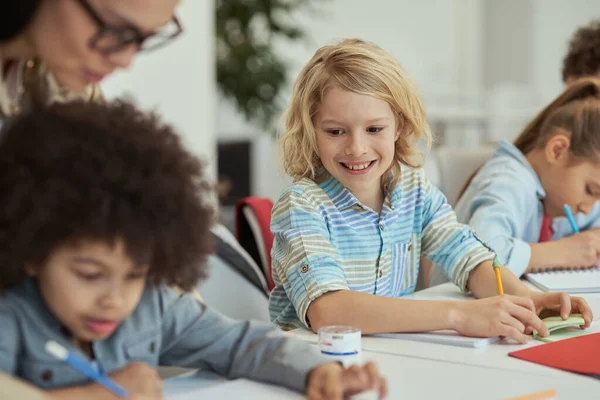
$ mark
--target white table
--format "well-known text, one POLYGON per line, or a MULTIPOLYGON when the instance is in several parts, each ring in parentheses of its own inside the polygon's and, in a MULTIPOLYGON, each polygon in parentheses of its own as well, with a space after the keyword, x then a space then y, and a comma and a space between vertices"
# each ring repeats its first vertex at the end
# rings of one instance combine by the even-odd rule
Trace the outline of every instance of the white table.
MULTIPOLYGON (((519 394, 526 394, 528 385, 551 384, 545 388, 556 388, 559 392, 559 398, 600 398, 600 384, 599 380, 520 360, 507 356, 510 352, 541 344, 541 342, 532 340, 527 344, 523 345, 507 340, 503 340, 484 349, 473 349, 389 338, 366 336, 362 337, 362 348, 365 354, 378 353, 402 358, 410 367, 429 363, 434 363, 424 369, 420 380, 418 374, 410 379, 421 382, 425 394, 428 389, 438 390, 440 386, 447 388, 450 393, 463 393, 457 398, 476 399, 491 397, 477 397, 481 394, 468 395, 460 391, 463 386, 470 386, 473 381, 497 388, 503 380, 498 380, 494 377, 505 376, 511 384, 497 392, 496 398, 502 398, 502 391, 514 389, 519 394), (447 371, 453 378, 446 382, 445 374, 436 371, 447 371), (570 386, 576 391, 568 395, 570 386), (429 386, 427 382, 436 382, 429 386)), ((430 299, 449 298, 463 300, 468 297, 451 282, 418 292, 407 298, 420 299, 430 299)), ((582 295, 590 304, 597 320, 600 315, 600 294, 586 294, 582 295)), ((411 376, 412 372, 403 370, 397 367, 389 367, 387 363, 379 365, 388 375, 388 380, 395 375, 411 376)), ((317 335, 307 330, 296 330, 297 337, 311 343, 317 343, 317 335)), ((591 332, 600 332, 600 322, 595 322, 589 330, 591 332)), ((374 355, 376 361, 383 359, 374 355)))
MULTIPOLYGON (((513 371, 518 371, 531 374, 551 376, 575 375, 567 372, 516 359, 508 356, 510 352, 542 344, 541 342, 531 339, 528 344, 522 345, 509 340, 503 340, 484 349, 469 349, 456 347, 406 341, 386 338, 364 337, 363 342, 364 349, 372 351, 435 359, 443 361, 483 367, 513 371)), ((418 292, 410 298, 417 299, 428 299, 440 297, 462 299, 466 296, 452 282, 418 292)), ((595 314, 594 318, 597 319, 600 315, 600 294, 582 294, 590 304, 595 314)), ((600 322, 595 321, 589 329, 589 333, 600 332, 600 322)))
POLYGON ((544 391, 550 389, 557 389, 558 399, 600 399, 600 383, 596 380, 571 374, 564 374, 563 376, 525 375, 517 371, 501 370, 469 365, 382 353, 375 353, 367 351, 363 353, 364 358, 375 361, 388 380, 390 399, 424 399, 467 400, 504 399, 544 391))
MULTIPOLYGON (((503 399, 556 388, 559 399, 600 399, 600 381, 595 379, 515 359, 506 355, 512 351, 540 344, 534 341, 524 345, 512 344, 505 341, 491 345, 486 349, 471 349, 379 337, 362 337, 362 361, 372 360, 376 362, 388 380, 390 399, 455 399, 468 400, 503 399)), ((171 395, 221 383, 225 380, 212 374, 203 373, 188 379, 165 381, 165 399, 171 395)), ((412 298, 429 299, 438 297, 464 299, 465 295, 453 284, 449 283, 416 293, 412 298)), ((600 294, 583 295, 590 302, 596 318, 600 317, 600 294)), ((312 343, 316 343, 316 335, 309 331, 299 332, 298 337, 312 343)), ((591 331, 600 332, 600 322, 592 326, 591 331)), ((247 393, 240 393, 240 398, 249 398, 247 393)), ((295 394, 290 393, 290 398, 297 398, 295 394)))
MULTIPOLYGON (((523 374, 517 371, 497 370, 475 366, 417 358, 392 354, 364 351, 362 357, 364 361, 370 360, 376 362, 387 379, 389 387, 389 399, 427 399, 468 400, 503 399, 553 389, 557 390, 559 399, 597 399, 600 392, 600 385, 594 380, 569 374, 557 377, 523 374)), ((178 378, 165 381, 165 400, 175 395, 189 392, 191 400, 199 397, 190 395, 200 388, 207 388, 225 382, 223 378, 210 373, 201 373, 182 379, 178 378)), ((240 393, 240 398, 252 399, 259 398, 251 393, 240 393)), ((293 399, 299 397, 290 391, 289 398, 293 399)))

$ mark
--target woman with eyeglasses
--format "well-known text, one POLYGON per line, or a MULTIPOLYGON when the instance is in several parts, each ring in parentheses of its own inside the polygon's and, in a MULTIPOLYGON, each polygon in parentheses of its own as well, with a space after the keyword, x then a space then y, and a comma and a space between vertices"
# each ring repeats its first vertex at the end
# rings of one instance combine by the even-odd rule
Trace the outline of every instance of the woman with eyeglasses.
POLYGON ((0 126, 31 106, 80 99, 99 101, 102 97, 98 85, 105 77, 120 68, 128 68, 137 52, 156 49, 169 43, 183 31, 173 12, 179 0, 3 0, 0 9, 0 126))

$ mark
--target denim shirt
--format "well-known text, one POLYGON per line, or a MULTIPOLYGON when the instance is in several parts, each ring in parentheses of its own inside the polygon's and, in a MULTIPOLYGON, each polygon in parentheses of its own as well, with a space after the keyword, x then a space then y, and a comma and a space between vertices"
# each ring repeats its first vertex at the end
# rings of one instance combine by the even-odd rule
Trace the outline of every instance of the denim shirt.
MULTIPOLYGON (((493 157, 484 165, 470 184, 455 208, 458 220, 469 225, 493 248, 502 263, 518 276, 522 275, 527 267, 531 256, 531 244, 538 243, 543 216, 542 200, 547 196, 538 177, 526 158, 514 145, 506 141, 502 141, 493 157)), ((600 203, 597 202, 588 216, 580 213, 575 216, 578 227, 582 231, 598 227, 600 223, 600 203)), ((551 239, 556 240, 574 234, 566 217, 559 217, 552 220, 553 235, 551 239)))
MULTIPOLYGON (((246 321, 234 321, 215 312, 189 294, 180 295, 166 287, 156 287, 148 286, 143 294, 140 302, 130 317, 121 323, 117 330, 106 340, 94 342, 92 346, 97 366, 105 374, 120 369, 133 362, 142 362, 154 367, 161 365, 204 369, 211 370, 230 379, 241 377, 282 385, 298 391, 304 391, 308 373, 317 366, 330 361, 309 345, 299 340, 285 337, 279 329, 269 325, 246 321)), ((45 390, 84 385, 90 382, 88 378, 65 363, 50 356, 45 350, 45 343, 50 340, 56 341, 71 351, 83 355, 55 317, 49 311, 40 295, 35 281, 31 280, 11 289, 0 298, 0 371, 19 377, 45 390)))

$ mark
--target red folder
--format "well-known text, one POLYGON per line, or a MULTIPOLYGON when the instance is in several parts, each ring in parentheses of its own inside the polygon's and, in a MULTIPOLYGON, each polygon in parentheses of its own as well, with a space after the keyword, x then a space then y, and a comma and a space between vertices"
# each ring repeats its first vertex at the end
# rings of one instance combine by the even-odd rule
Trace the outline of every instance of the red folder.
POLYGON ((531 362, 559 369, 582 374, 600 376, 600 333, 595 333, 558 341, 528 348, 526 349, 509 353, 510 356, 531 362))

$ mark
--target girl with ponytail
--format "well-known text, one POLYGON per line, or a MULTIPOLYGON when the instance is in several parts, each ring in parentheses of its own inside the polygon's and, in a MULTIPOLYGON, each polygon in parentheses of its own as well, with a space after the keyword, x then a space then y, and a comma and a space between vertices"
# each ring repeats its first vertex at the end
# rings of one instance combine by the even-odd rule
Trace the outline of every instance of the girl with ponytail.
POLYGON ((502 263, 508 267, 518 276, 537 269, 579 269, 596 265, 600 257, 600 206, 597 202, 600 198, 600 79, 586 78, 576 81, 529 123, 513 144, 503 141, 494 155, 469 181, 455 208, 459 221, 470 225, 478 235, 494 249, 502 263), (564 206, 568 205, 576 216, 576 222, 581 233, 574 233, 565 216, 564 206))

